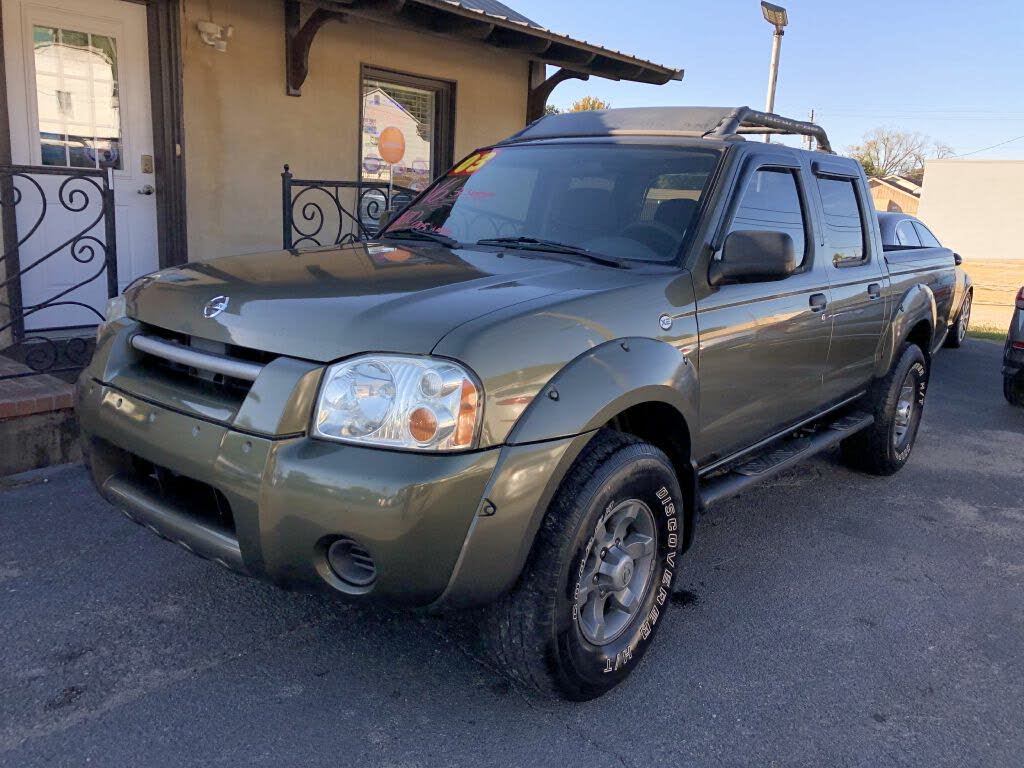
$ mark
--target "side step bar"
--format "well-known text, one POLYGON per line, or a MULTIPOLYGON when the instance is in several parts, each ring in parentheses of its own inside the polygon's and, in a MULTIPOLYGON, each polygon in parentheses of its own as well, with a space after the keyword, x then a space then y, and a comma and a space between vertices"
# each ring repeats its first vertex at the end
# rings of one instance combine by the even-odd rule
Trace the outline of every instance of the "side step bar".
POLYGON ((184 515, 165 503, 157 496, 115 475, 109 478, 103 485, 103 495, 133 521, 147 527, 160 536, 178 544, 190 552, 215 562, 233 571, 243 574, 247 574, 242 558, 238 541, 229 534, 184 515))
POLYGON ((874 422, 873 415, 859 412, 848 415, 821 427, 818 431, 806 436, 792 437, 777 443, 760 454, 724 474, 709 479, 701 484, 701 501, 705 508, 721 500, 739 493, 751 486, 759 483, 815 455, 828 449, 854 434, 871 426, 874 422))

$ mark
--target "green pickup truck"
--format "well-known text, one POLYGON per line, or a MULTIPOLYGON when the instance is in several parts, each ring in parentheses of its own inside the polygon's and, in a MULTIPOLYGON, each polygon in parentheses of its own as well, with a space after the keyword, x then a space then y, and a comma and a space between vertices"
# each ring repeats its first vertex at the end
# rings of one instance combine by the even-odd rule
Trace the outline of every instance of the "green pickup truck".
POLYGON ((420 607, 475 609, 488 649, 508 675, 526 685, 577 700, 596 697, 622 681, 640 661, 670 606, 670 594, 701 515, 714 503, 834 445, 859 470, 887 476, 907 463, 920 424, 932 357, 953 325, 954 256, 943 247, 884 252, 864 173, 855 161, 833 155, 821 127, 743 108, 642 108, 547 116, 506 140, 473 153, 419 195, 370 242, 197 261, 148 275, 112 302, 91 365, 80 378, 77 403, 90 472, 100 492, 132 519, 199 556, 287 588, 322 589, 352 599, 420 607), (816 152, 748 138, 758 132, 812 137, 816 152))

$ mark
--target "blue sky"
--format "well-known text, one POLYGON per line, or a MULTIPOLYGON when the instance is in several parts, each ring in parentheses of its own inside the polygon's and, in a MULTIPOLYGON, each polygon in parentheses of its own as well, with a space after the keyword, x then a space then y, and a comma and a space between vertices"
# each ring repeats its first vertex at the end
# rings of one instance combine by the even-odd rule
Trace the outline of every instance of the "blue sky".
MULTIPOLYGON (((775 111, 793 117, 805 117, 812 107, 838 150, 858 141, 865 132, 878 125, 917 131, 953 146, 956 153, 968 153, 1024 135, 1024 0, 982 0, 954 3, 947 0, 847 0, 775 0, 788 8, 790 23, 783 41, 775 111)), ((551 30, 685 70, 684 80, 661 86, 609 81, 594 77, 589 82, 569 81, 557 87, 549 101, 562 108, 584 94, 596 95, 619 107, 663 104, 764 106, 772 34, 756 0, 507 0, 507 4, 551 30)), ((997 148, 969 155, 978 159, 1024 159, 1024 137, 997 148)))

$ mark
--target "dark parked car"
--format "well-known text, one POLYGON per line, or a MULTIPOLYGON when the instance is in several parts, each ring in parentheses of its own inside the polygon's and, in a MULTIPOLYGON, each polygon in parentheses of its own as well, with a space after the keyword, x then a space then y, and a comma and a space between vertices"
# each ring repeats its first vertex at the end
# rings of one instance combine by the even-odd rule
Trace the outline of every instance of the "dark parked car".
MULTIPOLYGON (((886 250, 896 250, 906 248, 941 247, 940 242, 924 223, 912 215, 892 212, 878 212, 877 216, 883 244, 886 250)), ((958 254, 954 254, 956 269, 956 280, 954 288, 952 324, 944 346, 955 348, 960 347, 966 337, 969 325, 973 298, 973 284, 969 276, 962 266, 962 257, 958 254)))
POLYGON ((1004 379, 1004 395, 1011 404, 1024 407, 1024 287, 1022 287, 1016 297, 1014 314, 1012 318, 1004 353, 1004 362, 1002 371, 1004 379))
MULTIPOLYGON (((948 333, 955 282, 953 253, 938 246, 884 252, 864 171, 856 161, 831 154, 821 127, 741 108, 646 108, 553 115, 469 156, 421 193, 373 242, 205 260, 153 273, 113 302, 90 367, 80 376, 78 409, 91 475, 103 495, 144 526, 228 568, 291 588, 321 589, 349 599, 435 607, 482 607, 478 624, 499 667, 524 684, 579 700, 595 697, 617 685, 636 667, 665 621, 674 582, 703 509, 837 444, 849 465, 875 475, 892 475, 909 461, 921 421, 933 355, 948 333), (822 152, 743 139, 765 130, 814 135, 822 152)), ((816 487, 810 503, 827 503, 828 487, 816 487)))

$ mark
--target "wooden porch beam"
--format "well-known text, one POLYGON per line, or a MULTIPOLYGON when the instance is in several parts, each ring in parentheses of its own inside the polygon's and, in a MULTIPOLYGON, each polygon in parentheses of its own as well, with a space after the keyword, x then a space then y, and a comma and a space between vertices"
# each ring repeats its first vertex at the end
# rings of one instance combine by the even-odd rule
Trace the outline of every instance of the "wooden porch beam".
POLYGON ((286 87, 288 96, 300 96, 302 86, 308 75, 309 67, 309 52, 313 41, 322 26, 331 21, 345 22, 346 17, 343 13, 316 6, 303 23, 302 18, 302 3, 298 0, 284 0, 285 10, 286 87))
POLYGON ((562 68, 553 75, 529 90, 527 105, 527 124, 531 123, 543 116, 548 98, 556 86, 569 79, 579 79, 585 81, 589 79, 589 74, 562 68))

